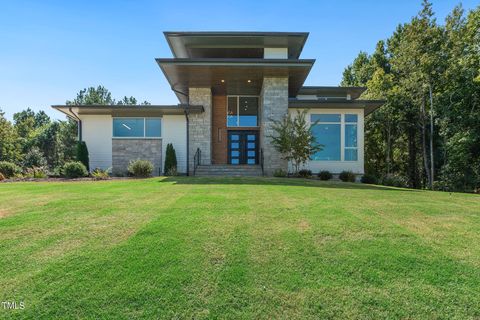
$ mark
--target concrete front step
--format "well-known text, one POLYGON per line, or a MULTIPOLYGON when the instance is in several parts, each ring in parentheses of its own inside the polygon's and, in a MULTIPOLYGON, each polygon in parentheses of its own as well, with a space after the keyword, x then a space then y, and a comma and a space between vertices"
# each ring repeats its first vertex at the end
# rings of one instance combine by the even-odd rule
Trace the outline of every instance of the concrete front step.
POLYGON ((197 167, 196 174, 198 176, 262 176, 262 171, 260 165, 202 165, 197 167))

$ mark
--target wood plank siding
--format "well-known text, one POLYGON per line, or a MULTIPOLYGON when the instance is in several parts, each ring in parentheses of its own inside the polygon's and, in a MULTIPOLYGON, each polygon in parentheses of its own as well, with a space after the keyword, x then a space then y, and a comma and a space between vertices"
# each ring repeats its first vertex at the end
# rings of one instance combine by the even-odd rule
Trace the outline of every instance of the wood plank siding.
POLYGON ((213 98, 212 123, 212 164, 227 164, 227 138, 226 115, 226 111, 227 97, 223 95, 222 96, 214 95, 213 98))

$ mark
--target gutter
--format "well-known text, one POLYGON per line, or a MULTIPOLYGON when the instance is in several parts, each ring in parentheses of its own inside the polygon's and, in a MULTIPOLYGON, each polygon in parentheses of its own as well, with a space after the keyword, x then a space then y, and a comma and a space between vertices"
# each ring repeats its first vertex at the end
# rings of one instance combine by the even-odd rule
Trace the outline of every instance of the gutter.
POLYGON ((77 114, 75 114, 72 110, 72 106, 71 108, 70 106, 69 111, 74 117, 76 121, 77 119, 78 127, 78 141, 82 141, 82 122, 80 118, 79 118, 77 114))

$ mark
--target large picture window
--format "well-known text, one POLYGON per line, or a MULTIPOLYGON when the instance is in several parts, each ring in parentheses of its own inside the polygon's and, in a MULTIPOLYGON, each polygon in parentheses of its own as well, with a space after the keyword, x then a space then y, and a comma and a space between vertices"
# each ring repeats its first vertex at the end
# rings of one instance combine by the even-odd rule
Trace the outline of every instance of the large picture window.
POLYGON ((341 161, 341 114, 311 114, 311 122, 316 123, 312 128, 312 130, 318 144, 322 145, 322 150, 318 151, 312 156, 312 160, 329 161, 341 161))
POLYGON ((242 96, 228 96, 227 115, 227 127, 254 127, 258 126, 258 97, 242 96))
POLYGON ((317 152, 312 156, 312 160, 323 161, 358 161, 358 114, 311 114, 312 131, 317 143, 322 144, 322 150, 317 152), (342 158, 342 147, 344 152, 342 158))
POLYGON ((132 138, 161 138, 161 118, 113 118, 113 137, 132 138))

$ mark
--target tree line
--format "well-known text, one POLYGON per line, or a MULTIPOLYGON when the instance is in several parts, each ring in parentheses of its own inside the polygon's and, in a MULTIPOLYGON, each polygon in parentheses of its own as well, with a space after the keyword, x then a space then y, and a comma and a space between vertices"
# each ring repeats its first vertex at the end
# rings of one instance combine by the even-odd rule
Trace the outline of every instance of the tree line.
POLYGON ((386 104, 365 119, 365 168, 367 173, 378 177, 395 176, 405 179, 409 187, 457 191, 472 191, 480 189, 480 6, 466 13, 460 4, 452 9, 442 25, 436 21, 431 2, 423 0, 421 11, 407 23, 399 25, 389 38, 378 42, 372 55, 362 51, 344 71, 341 86, 366 86, 367 90, 362 99, 384 99, 386 104))
MULTIPOLYGON (((13 122, 6 119, 5 114, 0 107, 0 161, 10 162, 24 169, 35 167, 43 167, 53 174, 67 162, 76 160, 77 144, 77 122, 71 119, 63 120, 53 120, 43 111, 35 112, 29 108, 13 114, 13 122)), ((91 87, 79 91, 74 99, 65 103, 69 105, 137 105, 137 100, 133 97, 124 97, 120 100, 113 99, 111 93, 103 86, 91 87)), ((150 102, 144 101, 141 105, 148 105, 150 102)))

